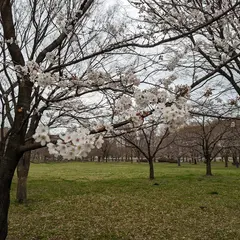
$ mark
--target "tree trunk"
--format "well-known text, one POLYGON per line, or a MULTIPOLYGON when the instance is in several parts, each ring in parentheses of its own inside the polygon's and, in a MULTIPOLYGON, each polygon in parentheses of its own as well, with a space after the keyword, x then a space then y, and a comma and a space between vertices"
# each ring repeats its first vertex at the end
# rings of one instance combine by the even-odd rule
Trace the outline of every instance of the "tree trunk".
POLYGON ((6 179, 2 180, 1 178, 0 189, 1 189, 0 192, 0 238, 1 240, 5 240, 7 236, 8 230, 8 212, 10 201, 10 189, 11 181, 9 181, 6 179))
POLYGON ((225 167, 228 167, 228 156, 226 154, 224 157, 225 165, 225 167))
POLYGON ((8 232, 8 211, 10 203, 10 192, 11 180, 11 176, 9 179, 7 174, 4 174, 5 170, 2 169, 0 169, 4 171, 1 171, 0 180, 0 238, 1 240, 5 240, 7 236, 8 232))
POLYGON ((237 158, 237 154, 234 150, 232 157, 233 161, 233 165, 237 167, 238 168, 239 167, 239 163, 237 158))
POLYGON ((10 202, 10 190, 13 177, 18 161, 21 157, 13 147, 9 146, 8 146, 6 150, 5 155, 0 160, 0 240, 5 240, 7 236, 8 230, 8 213, 10 202))
POLYGON ((181 166, 181 158, 179 157, 178 156, 177 161, 178 166, 181 166))
POLYGON ((17 178, 18 176, 17 183, 17 189, 16 198, 17 202, 21 204, 26 202, 27 200, 27 181, 29 170, 30 164, 31 152, 29 151, 30 152, 26 152, 20 160, 17 167, 17 178))
POLYGON ((206 175, 208 176, 212 176, 211 167, 211 160, 210 159, 206 159, 206 175))
POLYGON ((152 180, 156 177, 154 177, 154 172, 153 159, 152 158, 148 159, 149 161, 149 179, 152 180))

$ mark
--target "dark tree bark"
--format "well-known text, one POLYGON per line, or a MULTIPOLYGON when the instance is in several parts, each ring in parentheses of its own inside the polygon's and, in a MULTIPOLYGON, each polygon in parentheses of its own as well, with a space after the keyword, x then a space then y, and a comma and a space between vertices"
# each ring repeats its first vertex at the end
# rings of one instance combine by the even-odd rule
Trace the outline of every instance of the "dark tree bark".
POLYGON ((21 158, 21 154, 18 150, 18 146, 17 142, 19 141, 19 137, 17 134, 13 134, 9 139, 9 143, 4 154, 5 155, 1 157, 0 162, 0 238, 1 240, 5 240, 7 236, 8 230, 8 213, 10 201, 10 190, 13 176, 19 160, 21 158))
POLYGON ((23 204, 21 203, 26 203, 27 199, 27 182, 30 165, 31 152, 29 151, 30 152, 26 152, 20 160, 17 167, 17 178, 18 176, 17 186, 16 199, 18 203, 23 204))
POLYGON ((233 165, 237 167, 238 169, 239 167, 239 163, 237 157, 237 153, 234 151, 232 155, 233 163, 233 165))
POLYGON ((211 160, 210 159, 206 159, 206 175, 208 176, 212 176, 211 165, 211 160))
POLYGON ((181 158, 179 157, 178 156, 177 161, 178 166, 181 166, 181 158))
POLYGON ((228 167, 228 155, 225 155, 224 158, 225 163, 225 167, 228 167))
POLYGON ((7 236, 8 230, 8 212, 10 201, 10 185, 11 183, 7 177, 3 179, 2 179, 0 183, 1 192, 0 195, 0 239, 5 240, 7 236))
POLYGON ((154 175, 154 170, 153 159, 151 158, 148 159, 149 165, 149 179, 152 180, 155 178, 154 175))

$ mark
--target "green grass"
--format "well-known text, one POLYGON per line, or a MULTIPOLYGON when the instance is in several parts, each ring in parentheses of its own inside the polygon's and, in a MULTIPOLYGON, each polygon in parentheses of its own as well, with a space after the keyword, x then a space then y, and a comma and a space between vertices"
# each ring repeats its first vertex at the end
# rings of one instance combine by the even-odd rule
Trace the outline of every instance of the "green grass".
POLYGON ((32 164, 28 185, 28 192, 29 200, 27 205, 17 205, 14 200, 16 188, 16 179, 14 179, 12 190, 12 198, 9 217, 9 240, 121 240, 167 239, 210 240, 229 240, 240 239, 240 170, 233 167, 224 168, 223 163, 213 164, 213 177, 205 177, 205 165, 192 165, 188 164, 178 167, 174 164, 155 164, 156 181, 148 181, 148 164, 100 163, 83 163, 73 162, 71 163, 45 164, 32 164))

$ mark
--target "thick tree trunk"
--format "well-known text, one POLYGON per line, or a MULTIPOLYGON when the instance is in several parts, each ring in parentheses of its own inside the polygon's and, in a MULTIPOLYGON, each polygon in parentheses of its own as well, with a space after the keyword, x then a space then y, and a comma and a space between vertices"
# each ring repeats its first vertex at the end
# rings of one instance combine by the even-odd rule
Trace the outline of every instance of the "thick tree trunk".
POLYGON ((156 177, 154 177, 154 171, 153 160, 151 157, 149 160, 148 158, 149 164, 149 179, 152 180, 156 177))
POLYGON ((31 152, 29 151, 30 152, 26 152, 20 160, 17 167, 17 178, 18 176, 17 186, 16 199, 18 203, 25 203, 27 200, 27 181, 29 170, 30 164, 31 152))
POLYGON ((10 190, 11 180, 8 180, 8 179, 6 176, 5 179, 1 179, 0 186, 0 238, 1 240, 5 240, 7 236, 8 230, 8 212, 10 201, 10 190))
POLYGON ((8 213, 10 201, 10 190, 13 177, 19 158, 21 157, 10 143, 11 146, 8 146, 6 150, 5 155, 0 160, 0 240, 5 240, 8 232, 8 213))
POLYGON ((212 160, 208 159, 206 161, 206 175, 208 176, 212 176, 211 165, 211 161, 212 160))

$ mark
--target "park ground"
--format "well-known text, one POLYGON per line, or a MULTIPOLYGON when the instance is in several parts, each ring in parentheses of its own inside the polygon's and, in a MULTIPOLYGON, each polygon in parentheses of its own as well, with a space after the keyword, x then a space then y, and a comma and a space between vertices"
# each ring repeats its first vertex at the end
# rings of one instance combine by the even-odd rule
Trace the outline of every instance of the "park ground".
POLYGON ((16 178, 14 180, 11 193, 11 202, 9 220, 9 240, 121 240, 133 239, 138 240, 150 239, 159 240, 187 239, 192 240, 240 240, 240 170, 233 167, 224 168, 224 163, 213 163, 213 177, 205 177, 205 164, 192 165, 186 163, 179 167, 175 164, 155 163, 156 179, 152 181, 148 180, 148 165, 144 163, 90 163, 70 162, 67 163, 32 164, 28 184, 28 203, 24 205, 19 205, 15 202, 16 178))

